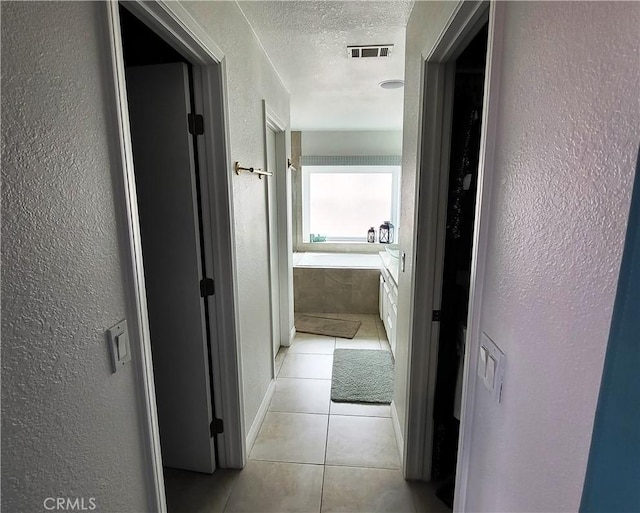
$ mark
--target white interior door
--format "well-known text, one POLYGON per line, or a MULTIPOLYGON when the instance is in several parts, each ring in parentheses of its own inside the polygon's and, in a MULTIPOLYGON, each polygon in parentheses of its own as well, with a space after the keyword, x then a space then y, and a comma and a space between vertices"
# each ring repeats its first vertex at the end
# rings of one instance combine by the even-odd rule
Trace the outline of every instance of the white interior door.
POLYGON ((126 77, 144 263, 157 406, 163 462, 165 466, 209 473, 215 470, 214 440, 211 435, 212 408, 204 302, 200 293, 202 269, 193 141, 188 129, 188 115, 191 109, 187 66, 181 63, 128 68, 126 77))
POLYGON ((281 344, 280 309, 280 294, 278 233, 277 210, 277 183, 276 134, 273 129, 267 126, 266 133, 267 170, 275 174, 271 177, 266 178, 268 182, 267 187, 268 200, 270 261, 272 318, 273 356, 277 355, 281 344))

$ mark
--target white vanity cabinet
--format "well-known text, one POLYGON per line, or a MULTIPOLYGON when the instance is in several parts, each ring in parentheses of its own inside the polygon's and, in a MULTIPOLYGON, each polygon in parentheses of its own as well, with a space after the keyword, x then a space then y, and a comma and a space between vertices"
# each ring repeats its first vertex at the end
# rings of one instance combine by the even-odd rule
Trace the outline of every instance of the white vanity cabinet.
POLYGON ((393 260, 388 257, 385 253, 381 253, 381 262, 382 260, 380 279, 379 302, 379 310, 380 318, 383 322, 392 352, 395 357, 397 320, 397 300, 398 294, 397 281, 393 274, 393 260))

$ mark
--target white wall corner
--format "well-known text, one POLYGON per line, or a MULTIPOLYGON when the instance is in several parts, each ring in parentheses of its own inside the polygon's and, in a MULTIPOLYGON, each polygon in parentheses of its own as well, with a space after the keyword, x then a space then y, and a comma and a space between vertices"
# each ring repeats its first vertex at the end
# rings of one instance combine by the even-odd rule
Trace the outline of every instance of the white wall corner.
POLYGON ((260 406, 249 430, 246 439, 247 456, 249 455, 252 449, 261 426, 263 422, 275 390, 275 379, 272 379, 269 384, 260 406))
POLYGON ((288 347, 292 345, 295 338, 297 332, 295 327, 294 325, 291 329, 290 334, 288 347))

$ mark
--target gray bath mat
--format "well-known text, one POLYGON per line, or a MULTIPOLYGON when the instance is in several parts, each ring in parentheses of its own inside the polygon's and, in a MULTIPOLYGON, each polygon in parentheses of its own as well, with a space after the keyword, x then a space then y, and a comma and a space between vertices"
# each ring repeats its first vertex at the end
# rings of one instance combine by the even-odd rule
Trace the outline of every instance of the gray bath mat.
POLYGON ((383 350, 345 349, 336 349, 334 353, 331 398, 335 402, 356 402, 389 404, 393 398, 394 361, 391 352, 383 350))
POLYGON ((361 324, 361 321, 354 321, 317 317, 304 315, 295 320, 296 331, 298 332, 352 339, 357 332, 361 324))

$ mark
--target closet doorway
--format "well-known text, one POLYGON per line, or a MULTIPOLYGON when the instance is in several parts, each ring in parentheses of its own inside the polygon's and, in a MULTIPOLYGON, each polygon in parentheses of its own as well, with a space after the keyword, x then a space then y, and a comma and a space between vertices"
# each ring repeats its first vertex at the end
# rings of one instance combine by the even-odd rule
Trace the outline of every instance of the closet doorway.
POLYGON ((230 184, 224 56, 211 39, 196 23, 175 23, 179 19, 190 19, 179 3, 168 5, 148 0, 106 4, 118 145, 114 166, 122 173, 118 209, 121 216, 128 288, 126 289, 132 351, 139 375, 140 417, 152 487, 153 510, 166 511, 164 466, 208 473, 218 468, 241 468, 246 460, 241 393, 241 379, 236 326, 234 272, 230 184))
POLYGON ((467 322, 472 264, 472 255, 476 202, 486 60, 488 27, 486 23, 459 56, 452 67, 453 91, 448 165, 449 169, 446 194, 446 222, 441 233, 445 234, 439 245, 444 247, 444 255, 440 265, 442 276, 440 295, 439 328, 437 347, 437 365, 433 417, 433 438, 431 472, 431 480, 442 483, 436 493, 449 507, 453 506, 454 488, 461 410, 464 353, 467 337, 467 322))
POLYGON ((208 204, 204 203, 200 179, 198 150, 202 142, 201 133, 188 123, 196 116, 193 88, 193 65, 127 10, 120 6, 120 17, 127 90, 128 107, 141 237, 156 398, 163 463, 165 467, 212 473, 216 468, 215 413, 212 360, 212 347, 216 319, 210 315, 209 294, 202 285, 213 281, 206 269, 203 211, 208 211, 208 204))
POLYGON ((416 230, 412 329, 411 334, 409 400, 407 412, 407 439, 405 445, 405 477, 432 481, 443 501, 450 506, 456 496, 456 509, 465 510, 460 505, 466 484, 471 416, 467 415, 472 404, 478 337, 478 313, 483 267, 483 230, 487 201, 487 184, 491 177, 490 169, 492 121, 496 111, 496 56, 500 49, 500 11, 494 3, 462 2, 424 61, 418 186, 417 191, 416 222, 420 229, 416 230))

